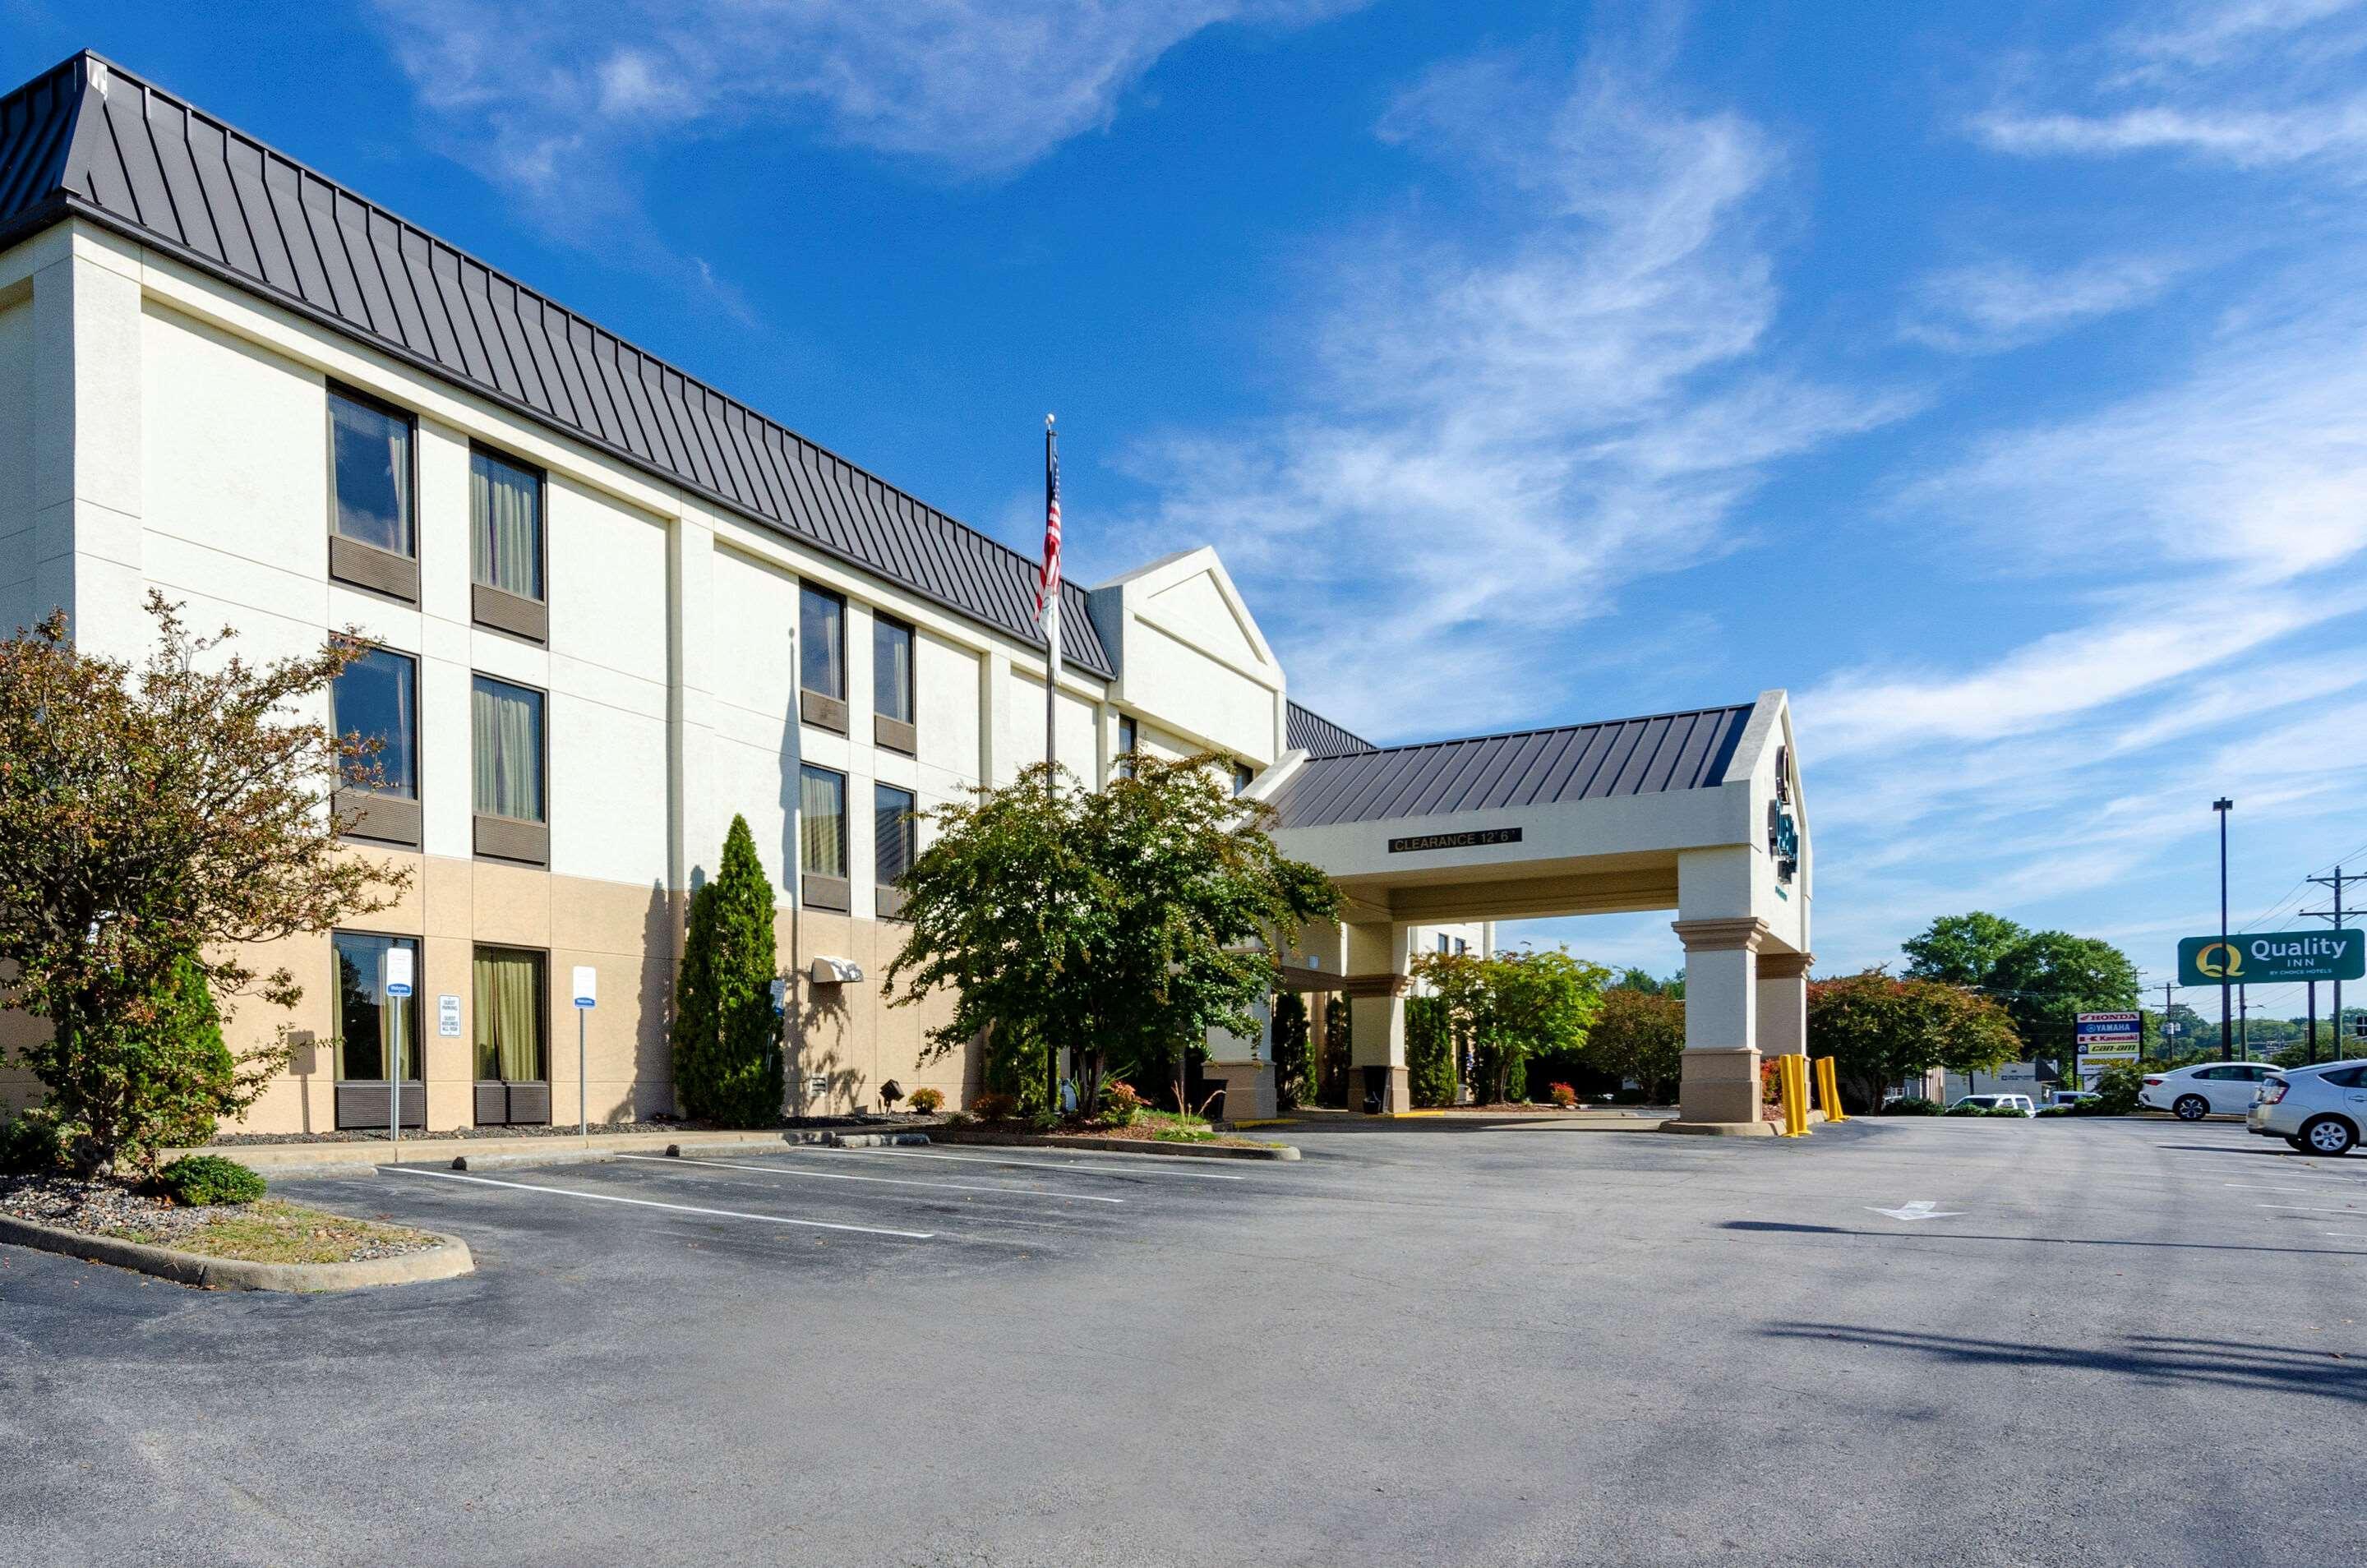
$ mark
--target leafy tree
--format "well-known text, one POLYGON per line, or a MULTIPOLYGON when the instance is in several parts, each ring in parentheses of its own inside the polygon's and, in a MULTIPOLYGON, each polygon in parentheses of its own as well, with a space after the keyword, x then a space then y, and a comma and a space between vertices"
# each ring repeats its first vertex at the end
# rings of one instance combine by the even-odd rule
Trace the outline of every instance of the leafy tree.
POLYGON ((2009 1010, 2022 1037, 2033 1049, 2060 1054, 2067 1063, 2076 1047, 2076 1016, 2082 1010, 2135 1010, 2138 1000, 2138 971, 2121 950, 2099 939, 2077 937, 2056 930, 2032 933, 1999 956, 1981 987, 2009 1010))
POLYGON ((1908 958, 1905 977, 1975 987, 1987 985, 1993 969, 2005 953, 2027 939, 2030 933, 2019 923, 1988 912, 1976 910, 1964 915, 1940 917, 1921 934, 1901 944, 1908 958))
POLYGON ((1327 1088, 1321 1103, 1346 1105, 1350 1092, 1347 1086, 1353 1057, 1353 1012, 1344 998, 1333 993, 1328 997, 1324 1010, 1324 1032, 1320 1062, 1321 1083, 1327 1088))
POLYGON ((343 845, 331 795, 340 779, 367 784, 379 776, 372 746, 298 716, 364 649, 352 636, 334 637, 312 653, 258 666, 224 649, 236 634, 193 635, 174 604, 151 592, 158 644, 138 667, 77 649, 62 612, 0 645, 0 962, 14 967, 6 1003, 49 1023, 48 1035, 21 1048, 78 1171, 99 1174, 173 1126, 241 1112, 288 1059, 287 1035, 236 1060, 229 1076, 171 1020, 188 1018, 185 964, 210 988, 209 1006, 251 992, 273 1006, 294 1007, 302 990, 285 966, 258 974, 243 958, 255 948, 385 909, 411 874, 343 845))
POLYGON ((1211 1028, 1252 1033, 1255 1003, 1271 994, 1280 976, 1271 944, 1293 940, 1305 922, 1336 914, 1338 892, 1319 869, 1280 855, 1267 832, 1274 808, 1230 795, 1230 759, 1206 754, 1180 761, 1138 757, 1131 773, 1095 793, 1064 786, 1045 764, 930 814, 937 833, 906 875, 908 936, 886 975, 892 1005, 911 1005, 940 988, 953 992, 952 1018, 927 1032, 931 1056, 959 1049, 982 1032, 1000 1029, 1034 1048, 1067 1051, 1076 1064, 1082 1113, 1094 1112, 1103 1077, 1198 1050, 1211 1028))
POLYGON ((1316 1091, 1316 1070, 1308 1013, 1303 998, 1296 992, 1280 992, 1272 1007, 1273 1047, 1278 1108, 1285 1110, 1313 1101, 1316 1091))
POLYGON ((1607 990, 1628 990, 1682 999, 1685 994, 1685 975, 1682 969, 1665 979, 1656 977, 1638 966, 1628 966, 1620 972, 1607 990))
POLYGON ((1810 1055, 1833 1056, 1846 1103, 1874 1107, 1891 1086, 1938 1066, 1959 1073, 1994 1070, 2017 1056, 2022 1045, 2008 1011, 1992 999, 1955 986, 1931 980, 1894 977, 1879 965, 1852 976, 1809 982, 1807 1002, 1807 1031, 1810 1055))
POLYGON ((1414 970, 1444 1004, 1452 1030, 1471 1039, 1478 1048, 1478 1075, 1491 1103, 1525 1091, 1525 1064, 1534 1056, 1582 1049, 1611 972, 1603 966, 1571 957, 1564 948, 1495 953, 1423 953, 1415 958, 1414 970))
POLYGON ((696 890, 692 897, 675 998, 672 1039, 676 1092, 685 1115, 734 1126, 765 1127, 779 1121, 783 1100, 784 1069, 780 1023, 771 990, 778 975, 772 889, 744 817, 735 815, 726 836, 717 874, 696 890))
POLYGON ((1455 1101, 1456 1068, 1451 1022, 1444 1002, 1437 997, 1417 997, 1407 999, 1405 1023, 1410 1097, 1417 1107, 1448 1106, 1455 1101))
POLYGON ((1681 1080, 1685 1027, 1684 1002, 1662 990, 1647 990, 1623 985, 1603 991, 1602 1008, 1587 1032, 1586 1057, 1597 1070, 1622 1079, 1637 1079, 1652 1103, 1670 1103, 1681 1080))

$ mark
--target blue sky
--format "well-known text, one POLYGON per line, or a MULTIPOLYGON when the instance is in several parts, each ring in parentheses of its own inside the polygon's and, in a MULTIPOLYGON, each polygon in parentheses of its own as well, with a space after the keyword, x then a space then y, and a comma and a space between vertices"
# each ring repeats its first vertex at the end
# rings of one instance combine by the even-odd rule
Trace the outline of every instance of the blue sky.
MULTIPOLYGON (((948 0, 862 8, 790 0, 448 0, 221 8, 0 1, 0 51, 13 81, 88 44, 159 80, 1004 539, 1033 547, 1041 414, 1060 412, 1072 576, 1090 581, 1188 543, 1217 545, 1311 705, 1385 742, 1740 700, 1778 684, 1794 692, 1817 850, 1819 966, 1882 962, 1933 915, 1976 907, 2118 940, 2157 981, 2179 935, 2215 922, 2214 795, 2236 796, 2236 923, 2291 926, 2295 880, 2367 844, 2367 3, 2282 0, 2194 5, 1436 6, 1384 0, 948 0)), ((1675 966, 1664 917, 1523 927, 1606 959, 1675 966)))

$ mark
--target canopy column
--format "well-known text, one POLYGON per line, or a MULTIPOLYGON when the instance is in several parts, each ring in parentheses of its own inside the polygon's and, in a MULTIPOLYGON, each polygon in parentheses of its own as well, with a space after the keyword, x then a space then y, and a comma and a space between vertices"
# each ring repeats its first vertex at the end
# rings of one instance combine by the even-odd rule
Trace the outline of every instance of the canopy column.
POLYGON ((1674 921, 1686 953, 1686 1044, 1682 1063, 1680 1118, 1670 1128, 1753 1135, 1768 1131, 1761 1116, 1759 950, 1768 932, 1764 923, 1753 917, 1674 921))
POLYGON ((1411 1109, 1406 1051, 1404 998, 1410 987, 1411 927, 1401 922, 1351 922, 1345 926, 1346 970, 1341 987, 1350 1003, 1351 1069, 1349 1109, 1391 1113, 1411 1109))
POLYGON ((1255 1035, 1238 1035, 1217 1027, 1207 1030, 1206 1075, 1225 1085, 1224 1117, 1230 1121, 1272 1119, 1279 1113, 1273 1045, 1273 1025, 1270 1004, 1262 1000, 1251 1009, 1260 1027, 1255 1035))

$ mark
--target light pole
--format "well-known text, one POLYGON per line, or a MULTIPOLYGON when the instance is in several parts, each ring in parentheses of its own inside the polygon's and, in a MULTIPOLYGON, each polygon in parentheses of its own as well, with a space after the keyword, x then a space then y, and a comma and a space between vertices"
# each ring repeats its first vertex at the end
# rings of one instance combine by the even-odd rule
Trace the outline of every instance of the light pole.
POLYGON ((2227 897, 2227 819, 2234 804, 2231 798, 2223 796, 2212 803, 2219 820, 2220 857, 2220 915, 2222 1021, 2222 1061, 2233 1060, 2232 997, 2229 978, 2225 973, 2225 946, 2228 934, 2227 897))

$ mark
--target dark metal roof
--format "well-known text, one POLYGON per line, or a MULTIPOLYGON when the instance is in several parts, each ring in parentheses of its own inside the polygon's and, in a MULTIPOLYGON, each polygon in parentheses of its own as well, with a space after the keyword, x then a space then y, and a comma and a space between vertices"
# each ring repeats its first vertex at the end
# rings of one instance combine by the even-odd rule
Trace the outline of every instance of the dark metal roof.
POLYGON ((1286 749, 1305 750, 1318 757, 1375 750, 1375 745, 1295 702, 1286 703, 1285 740, 1286 749))
MULTIPOLYGON (((1041 644, 1033 612, 1037 562, 966 526, 356 194, 87 51, 0 98, 0 248, 73 214, 82 216, 360 341, 824 553, 1018 639, 1041 644)), ((1115 671, 1079 585, 1063 585, 1063 652, 1068 662, 1106 676, 1115 671)))
POLYGON ((1720 782, 1754 707, 1746 705, 1312 758, 1287 779, 1274 799, 1280 829, 1442 815, 1716 786, 1720 782))

